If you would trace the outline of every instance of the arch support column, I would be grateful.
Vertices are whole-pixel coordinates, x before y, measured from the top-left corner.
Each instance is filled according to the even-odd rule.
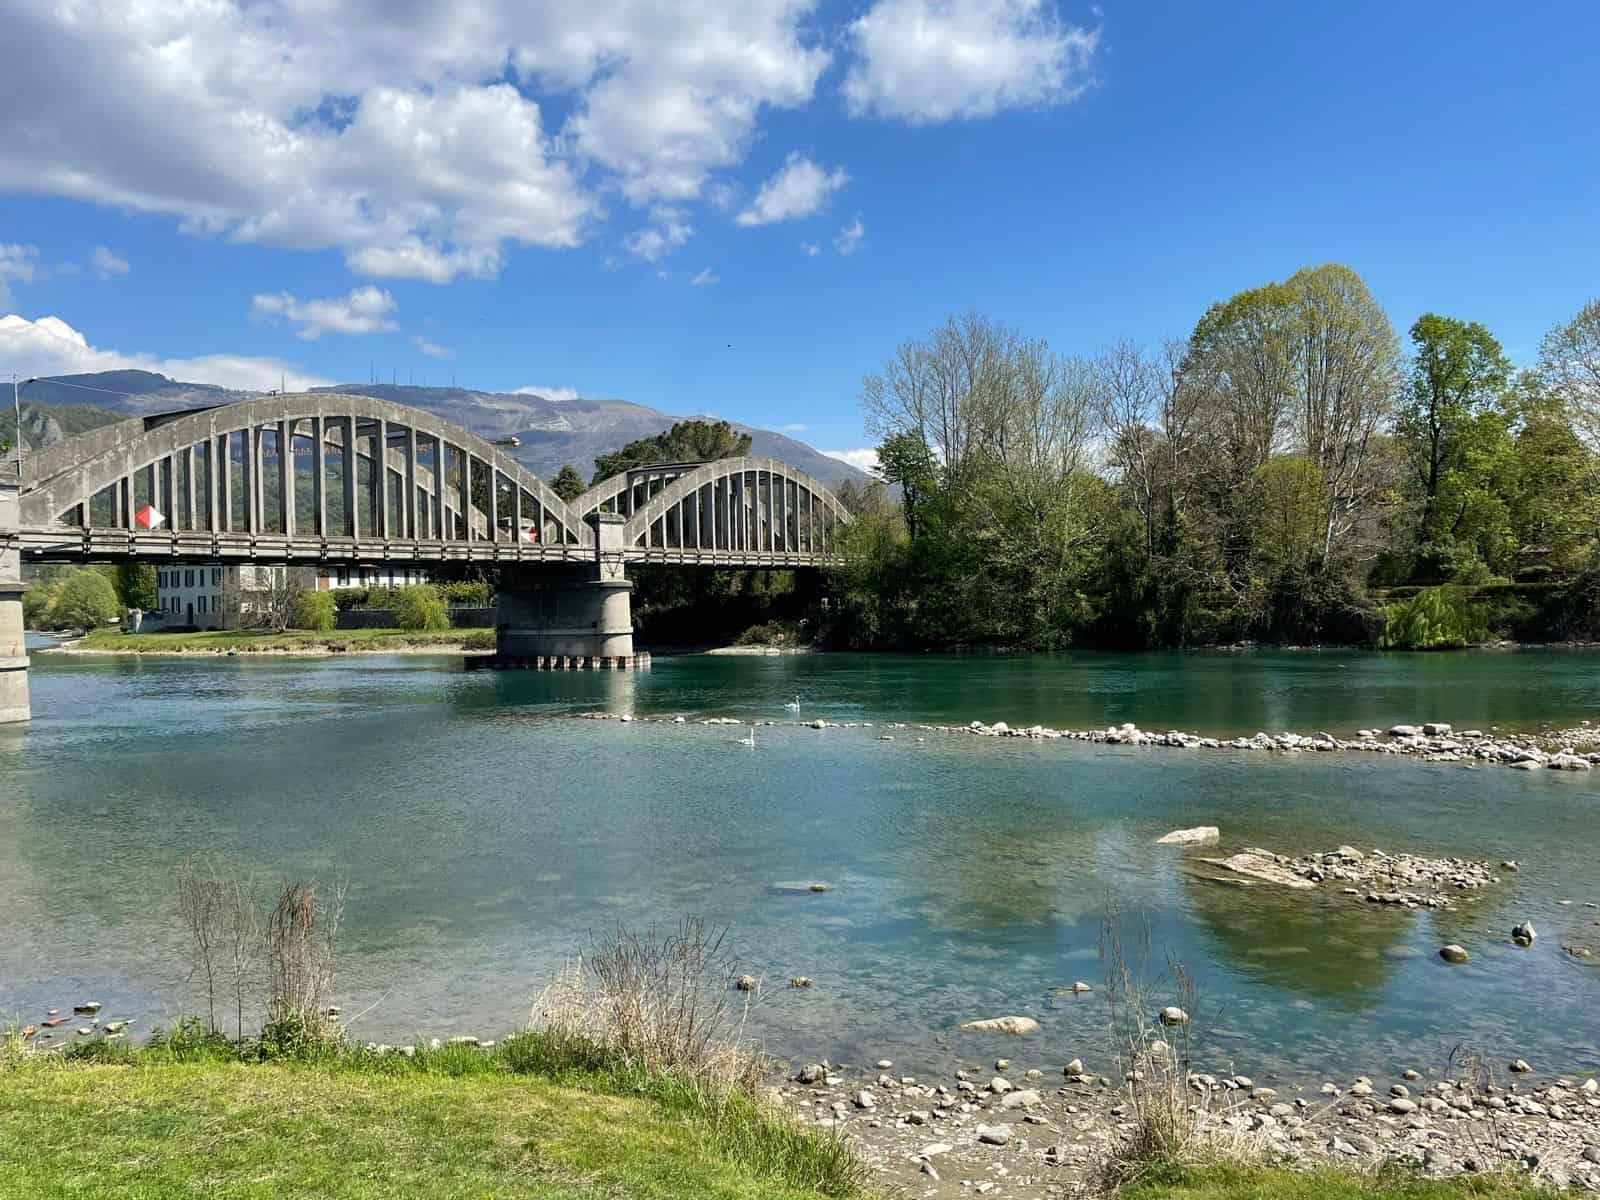
[[[468,657],[468,668],[511,669],[635,669],[649,666],[649,654],[635,652],[631,619],[631,582],[626,578],[624,528],[627,519],[620,514],[596,512],[587,519],[596,529],[594,564],[570,568],[532,567],[512,568],[503,572],[497,593],[497,647],[494,655]]]
[[[21,553],[17,536],[19,525],[18,484],[13,480],[0,481],[0,724],[20,723],[31,720],[28,668],[29,662],[25,647],[22,597],[26,586],[21,579]]]

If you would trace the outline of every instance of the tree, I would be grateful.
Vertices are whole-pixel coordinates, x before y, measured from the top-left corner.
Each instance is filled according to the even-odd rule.
[[[1310,571],[1321,559],[1323,550],[1325,481],[1316,464],[1307,457],[1283,456],[1274,458],[1253,472],[1246,494],[1247,508],[1252,546],[1257,562],[1268,576],[1275,579],[1288,574]]]
[[[586,489],[580,474],[571,464],[565,464],[561,468],[551,483],[552,490],[565,502],[570,503],[579,497]]]
[[[123,611],[110,581],[100,571],[84,570],[73,574],[62,582],[50,609],[50,620],[54,628],[92,630],[118,619]]]
[[[901,486],[903,510],[908,535],[914,539],[917,534],[917,516],[919,504],[925,502],[937,486],[936,463],[932,452],[917,434],[910,432],[891,434],[878,448],[878,473],[887,484]]]
[[[296,596],[291,608],[290,623],[293,627],[314,632],[331,632],[335,626],[336,607],[335,598],[331,592],[303,588]]]
[[[1410,334],[1414,349],[1409,390],[1398,417],[1397,432],[1406,444],[1428,509],[1433,508],[1444,477],[1459,457],[1468,425],[1502,394],[1510,377],[1510,365],[1499,343],[1482,324],[1426,313],[1413,324]]]
[[[403,629],[417,631],[438,631],[447,630],[451,627],[449,613],[444,601],[437,589],[430,585],[420,584],[398,589],[395,594],[395,607],[398,626]]]
[[[1540,370],[1548,387],[1582,428],[1592,443],[1600,442],[1600,298],[1586,305],[1569,321],[1550,330],[1542,340],[1540,352]]]
[[[751,434],[736,432],[728,421],[689,420],[676,423],[665,433],[633,441],[614,453],[597,456],[595,460],[596,469],[592,484],[630,470],[671,462],[701,462],[730,457],[740,457],[749,454],[752,441]]]
[[[114,586],[121,604],[126,609],[154,610],[158,603],[156,568],[144,563],[123,563],[115,568]]]

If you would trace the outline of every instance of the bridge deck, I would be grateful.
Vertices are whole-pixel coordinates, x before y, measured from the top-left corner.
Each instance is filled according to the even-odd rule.
[[[391,562],[430,564],[465,562],[485,564],[593,563],[596,551],[590,546],[529,544],[513,542],[327,538],[270,534],[146,531],[52,526],[17,529],[13,534],[25,560],[36,563],[93,561],[315,563],[367,564]],[[685,565],[712,568],[784,569],[828,566],[837,559],[824,553],[631,547],[620,555],[629,564]]]

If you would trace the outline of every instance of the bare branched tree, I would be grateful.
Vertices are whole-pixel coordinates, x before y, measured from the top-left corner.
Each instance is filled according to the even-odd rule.
[[[337,941],[347,887],[345,881],[336,879],[321,890],[316,882],[286,881],[266,922],[266,944],[269,975],[269,1011],[274,1017],[294,1016],[310,1027],[319,1026],[325,1017],[327,996],[335,977]]]
[[[1540,372],[1551,391],[1561,399],[1571,417],[1592,445],[1600,445],[1600,298],[1586,305],[1569,321],[1552,328],[1542,340],[1540,351]]]
[[[214,1033],[217,1029],[216,1004],[221,957],[227,936],[224,926],[224,904],[215,862],[208,855],[191,855],[180,863],[177,870],[177,893],[179,916],[191,936],[194,952],[189,978],[201,977],[206,994],[208,1026]]]

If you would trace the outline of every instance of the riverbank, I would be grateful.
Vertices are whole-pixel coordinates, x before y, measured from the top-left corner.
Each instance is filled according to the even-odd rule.
[[[847,1158],[831,1138],[799,1129],[739,1096],[711,1097],[666,1079],[631,1078],[574,1063],[543,1059],[532,1035],[521,1035],[488,1052],[472,1045],[423,1049],[413,1056],[352,1054],[307,1060],[249,1064],[224,1058],[220,1049],[199,1043],[182,1052],[134,1050],[107,1042],[78,1062],[0,1055],[0,1199],[74,1195],[149,1197],[204,1194],[358,1200],[397,1196],[530,1198],[561,1200],[607,1196],[654,1197],[663,1200],[816,1200],[859,1193]]]
[[[1203,1171],[1168,1177],[1166,1189],[1125,1188],[1129,1196],[1209,1195],[1519,1195],[1543,1189],[1600,1188],[1600,1084],[1591,1076],[1562,1076],[1535,1083],[1506,1064],[1477,1064],[1463,1059],[1434,1070],[1394,1067],[1391,1078],[1379,1075],[1296,1083],[1250,1077],[1232,1066],[1171,1071],[1177,1105],[1197,1111],[1196,1137],[1234,1165],[1230,1188],[1206,1192]],[[1109,1158],[1138,1130],[1138,1109],[1118,1063],[1075,1060],[1065,1064],[1031,1037],[978,1037],[990,1056],[972,1053],[966,1066],[938,1080],[901,1075],[889,1059],[867,1068],[807,1063],[779,1086],[777,1095],[802,1121],[845,1136],[881,1188],[941,1200],[976,1194],[1031,1200],[1098,1194]],[[1274,1180],[1251,1176],[1263,1163],[1289,1168]],[[1162,1067],[1140,1068],[1164,1088]],[[1149,1164],[1157,1182],[1161,1164]]]
[[[99,630],[67,643],[34,651],[39,654],[90,655],[230,656],[242,654],[317,657],[345,654],[439,654],[493,651],[496,639],[492,629],[463,630],[459,629],[433,632],[378,628],[321,633],[306,631],[221,630],[186,633],[147,633],[129,634],[114,630]]]
[[[1028,1037],[973,1036],[969,1065],[939,1080],[901,1075],[889,1059],[863,1068],[814,1062],[786,1072],[759,1099],[628,1071],[535,1032],[514,1033],[499,1043],[469,1039],[394,1049],[350,1047],[297,1059],[248,1061],[232,1045],[190,1032],[143,1049],[101,1036],[54,1055],[0,1050],[0,1200],[23,1200],[88,1188],[94,1195],[164,1195],[249,1187],[270,1175],[272,1196],[361,1199],[395,1195],[531,1197],[558,1200],[624,1195],[662,1200],[910,1196],[939,1200],[977,1195],[1032,1200],[1108,1195],[1107,1168],[1138,1130],[1137,1107],[1116,1063],[1068,1062]],[[1190,1197],[1416,1200],[1552,1196],[1567,1188],[1600,1189],[1600,1091],[1592,1078],[1564,1077],[1527,1085],[1534,1075],[1464,1063],[1379,1077],[1296,1085],[1174,1068],[1180,1103],[1198,1112],[1193,1162],[1141,1161],[1117,1195],[1129,1200],[1179,1200]]]

